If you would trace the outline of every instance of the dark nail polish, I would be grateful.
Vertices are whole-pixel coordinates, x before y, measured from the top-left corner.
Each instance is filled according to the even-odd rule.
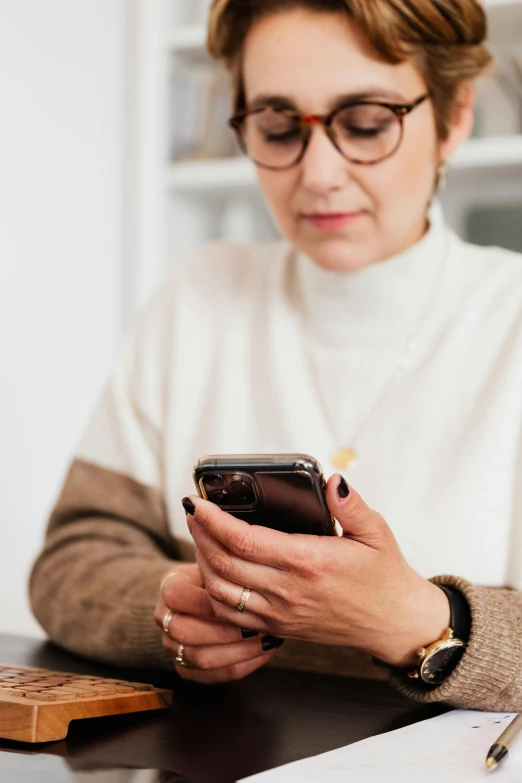
[[[191,500],[187,497],[186,497],[182,499],[182,504],[185,510],[186,514],[194,515],[195,510],[195,506]]]
[[[259,632],[252,630],[244,628],[241,628],[241,635],[243,639],[249,639],[254,637],[258,635]]]
[[[340,498],[344,499],[348,496],[350,491],[347,483],[344,478],[345,477],[341,477],[341,478],[338,485],[337,491]]]
[[[284,640],[280,638],[271,636],[265,636],[261,641],[261,646],[263,651],[266,652],[279,647],[283,644]]]

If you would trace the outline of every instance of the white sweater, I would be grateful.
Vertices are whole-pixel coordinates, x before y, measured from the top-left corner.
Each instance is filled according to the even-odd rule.
[[[522,587],[522,256],[497,247],[483,248],[465,243],[446,227],[437,201],[430,212],[430,227],[423,239],[406,252],[356,272],[334,273],[323,270],[284,242],[240,245],[219,241],[205,245],[170,274],[124,340],[109,381],[83,437],[76,457],[127,475],[163,493],[173,536],[186,543],[186,557],[192,547],[180,498],[194,491],[191,466],[203,454],[303,452],[318,458],[327,476],[336,471],[330,460],[335,449],[346,444],[385,387],[388,392],[372,412],[358,442],[358,465],[344,472],[345,478],[389,522],[408,561],[422,575],[455,574],[479,585]],[[400,378],[388,382],[412,330],[418,338],[418,350]],[[431,305],[415,329],[430,296]]]

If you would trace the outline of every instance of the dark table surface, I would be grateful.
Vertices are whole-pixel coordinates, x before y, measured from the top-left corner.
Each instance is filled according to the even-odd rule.
[[[72,722],[66,740],[37,746],[0,740],[0,781],[12,783],[40,780],[54,782],[85,780],[86,771],[91,782],[148,781],[180,783],[229,783],[266,769],[343,746],[445,712],[444,705],[420,706],[396,694],[385,682],[361,680],[266,668],[239,682],[216,686],[199,686],[180,680],[175,673],[118,669],[97,665],[69,654],[54,645],[20,637],[0,635],[0,662],[106,676],[124,677],[172,689],[174,693],[173,710],[84,720]],[[129,768],[151,772],[132,773]],[[117,769],[127,769],[118,777]]]

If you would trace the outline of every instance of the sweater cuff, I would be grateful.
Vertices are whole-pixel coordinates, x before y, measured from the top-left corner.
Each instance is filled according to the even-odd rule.
[[[428,580],[437,585],[447,585],[458,589],[466,599],[471,609],[471,629],[469,641],[465,652],[454,671],[437,688],[428,691],[414,684],[413,680],[395,672],[390,679],[392,686],[404,695],[420,703],[444,702],[458,708],[486,710],[507,709],[502,702],[502,692],[510,686],[521,670],[520,629],[520,611],[514,611],[512,600],[517,591],[476,586],[459,577],[444,575]]]

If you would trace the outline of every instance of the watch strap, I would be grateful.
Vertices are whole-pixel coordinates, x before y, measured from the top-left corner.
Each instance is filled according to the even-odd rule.
[[[462,592],[451,586],[438,584],[437,586],[445,593],[448,599],[450,607],[450,628],[454,631],[454,636],[466,642],[469,640],[471,625],[471,613],[469,605],[465,597]]]

